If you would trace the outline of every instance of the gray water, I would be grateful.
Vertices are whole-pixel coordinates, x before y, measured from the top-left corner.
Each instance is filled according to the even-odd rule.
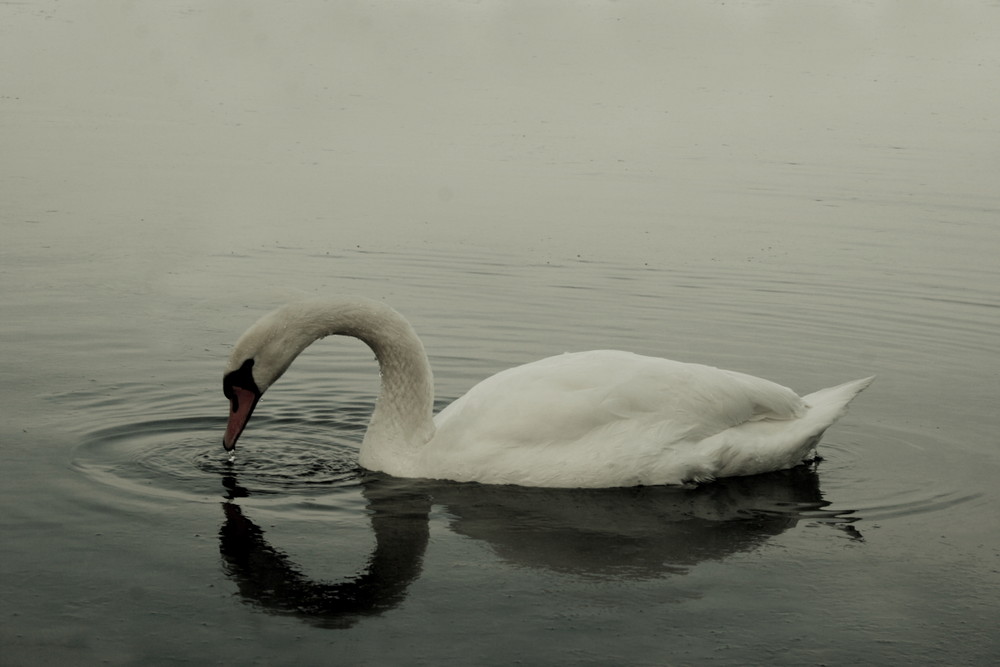
[[[7,664],[713,664],[988,663],[999,659],[1000,561],[997,328],[999,324],[1000,6],[991,2],[459,3],[66,3],[43,1],[0,5],[0,277],[0,476],[0,662]],[[291,299],[341,292],[384,299],[410,318],[429,351],[441,407],[496,370],[564,351],[608,347],[732,368],[808,391],[874,373],[879,377],[825,437],[815,466],[685,489],[563,491],[397,480],[358,470],[355,454],[378,389],[372,353],[355,340],[327,340],[309,349],[262,401],[231,465],[220,444],[227,409],[220,378],[230,345],[260,314]]]

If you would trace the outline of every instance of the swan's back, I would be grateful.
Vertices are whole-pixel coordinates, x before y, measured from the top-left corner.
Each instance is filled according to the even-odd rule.
[[[781,452],[778,468],[796,466],[807,452],[798,451],[809,438],[820,435],[839,414],[827,409],[821,419],[813,418],[809,404],[788,388],[760,378],[710,367],[615,351],[595,351],[560,355],[504,371],[483,381],[435,417],[437,431],[416,466],[452,479],[540,486],[597,487],[679,483],[707,480],[722,474],[741,474],[755,465],[731,451],[745,428],[767,425],[769,452]],[[760,447],[750,447],[750,458],[761,458]]]

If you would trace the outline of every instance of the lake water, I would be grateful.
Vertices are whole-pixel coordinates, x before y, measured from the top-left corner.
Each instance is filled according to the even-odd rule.
[[[986,664],[1000,660],[1000,524],[999,518],[1000,132],[1000,7],[995,2],[471,3],[110,3],[86,6],[44,0],[0,5],[0,188],[0,342],[0,526],[0,661],[4,664],[683,664]],[[563,351],[609,347],[735,369],[805,392],[874,373],[879,377],[821,443],[822,461],[808,468],[681,489],[549,490],[398,480],[359,471],[355,458],[379,382],[371,353],[357,340],[327,340],[310,348],[262,401],[232,465],[220,447],[227,409],[220,378],[231,344],[259,315],[288,300],[343,292],[384,299],[409,317],[429,350],[440,408],[494,371]]]

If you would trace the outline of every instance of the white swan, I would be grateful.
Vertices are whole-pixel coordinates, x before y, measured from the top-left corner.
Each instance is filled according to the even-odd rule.
[[[422,343],[404,317],[381,302],[353,297],[291,304],[266,315],[245,332],[234,347],[224,378],[224,392],[232,404],[223,446],[232,451],[261,396],[307,346],[325,336],[337,334],[358,337],[374,351],[380,365],[381,390],[360,451],[359,463],[365,468],[398,476],[552,487],[606,487],[695,483],[719,477],[748,475],[789,468],[807,460],[823,432],[845,412],[848,402],[875,378],[865,378],[800,397],[788,388],[756,377],[712,367],[607,350],[564,354],[505,370],[477,384],[470,391],[433,417],[433,377]]]

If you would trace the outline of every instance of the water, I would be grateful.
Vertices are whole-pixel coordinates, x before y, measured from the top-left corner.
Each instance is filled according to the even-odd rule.
[[[1000,321],[996,105],[998,8],[987,3],[917,9],[906,3],[730,3],[683,8],[595,3],[570,9],[447,4],[405,8],[364,4],[207,7],[180,1],[89,10],[44,2],[0,8],[4,70],[0,95],[2,275],[0,473],[0,645],[4,664],[327,663],[338,658],[359,664],[687,664],[990,663],[1000,654],[995,637],[1000,574],[997,327]],[[352,292],[386,300],[410,318],[431,355],[439,408],[494,371],[566,350],[613,347],[740,370],[807,391],[875,373],[879,377],[824,439],[817,464],[771,475],[722,481],[697,489],[545,490],[393,479],[358,469],[355,454],[377,393],[377,365],[362,343],[339,338],[312,346],[262,401],[233,461],[220,447],[226,412],[220,377],[230,345],[259,315],[291,298]]]

